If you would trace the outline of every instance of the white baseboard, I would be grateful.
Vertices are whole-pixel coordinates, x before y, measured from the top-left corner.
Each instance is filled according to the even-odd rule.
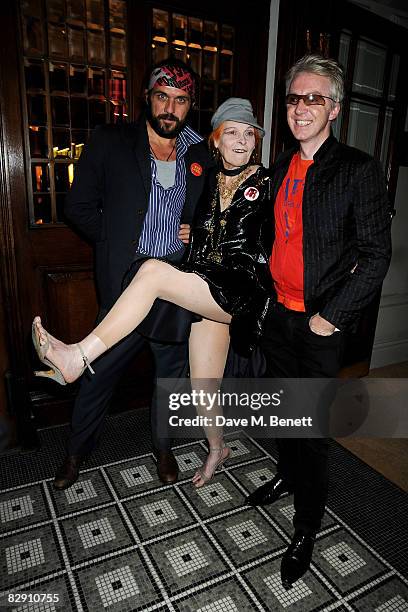
[[[406,361],[408,361],[408,338],[406,339],[389,341],[387,342],[375,343],[373,349],[370,367],[372,369]]]
[[[370,368],[381,367],[397,363],[408,361],[408,292],[398,294],[382,295],[381,299],[376,332],[373,349]]]
[[[408,306],[408,292],[393,294],[383,294],[381,297],[380,306],[380,310],[383,309],[396,307],[401,306]]]

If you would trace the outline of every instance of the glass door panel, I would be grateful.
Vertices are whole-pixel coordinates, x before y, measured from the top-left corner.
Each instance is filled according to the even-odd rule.
[[[152,65],[171,56],[182,60],[189,64],[192,68],[201,78],[201,86],[197,98],[195,107],[191,114],[191,124],[204,135],[208,135],[211,131],[210,118],[217,105],[231,95],[233,82],[233,66],[235,35],[234,27],[228,24],[221,23],[179,13],[173,13],[157,8],[152,9],[152,19],[151,58]]]
[[[358,40],[357,50],[353,80],[353,91],[377,97],[381,96],[383,88],[386,57],[386,49],[366,40]]]
[[[59,222],[63,219],[62,202],[72,180],[75,163],[78,159],[93,127],[108,122],[118,122],[127,120],[127,105],[126,4],[125,0],[20,0],[20,15],[24,54],[24,77],[26,101],[26,119],[27,164],[31,168],[30,195],[30,223],[38,225]],[[44,44],[44,37],[49,42],[47,51]],[[112,75],[108,87],[107,74]]]
[[[333,126],[333,133],[337,138],[344,137],[347,143],[363,150],[380,160],[383,166],[386,176],[390,177],[390,137],[395,110],[397,82],[400,69],[400,56],[389,48],[368,38],[360,37],[355,33],[345,30],[341,34],[339,44],[339,60],[346,72],[346,82],[351,83],[342,104],[341,112]],[[353,74],[347,74],[348,67]]]
[[[379,108],[366,104],[355,101],[352,101],[350,107],[349,125],[347,139],[347,144],[360,149],[374,156],[378,120]]]

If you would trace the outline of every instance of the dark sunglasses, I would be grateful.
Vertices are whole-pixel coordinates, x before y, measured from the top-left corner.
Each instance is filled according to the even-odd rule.
[[[325,105],[325,99],[329,99],[335,102],[337,101],[330,97],[312,93],[302,95],[298,94],[290,93],[286,95],[286,104],[294,105],[295,107],[301,99],[306,106],[315,105]]]

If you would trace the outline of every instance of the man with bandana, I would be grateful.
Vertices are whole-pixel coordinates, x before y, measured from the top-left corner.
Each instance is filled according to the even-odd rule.
[[[196,75],[186,64],[173,58],[159,63],[152,69],[145,92],[145,110],[136,123],[98,126],[81,156],[65,208],[66,218],[94,245],[96,278],[100,304],[98,321],[106,314],[121,293],[123,277],[134,262],[145,257],[162,258],[177,262],[183,255],[195,207],[201,193],[207,168],[212,163],[202,137],[185,123],[195,98]],[[92,377],[84,376],[74,407],[66,457],[56,474],[53,485],[60,490],[68,488],[77,480],[81,463],[93,450],[98,442],[107,408],[115,387],[132,359],[146,346],[147,340],[138,329],[100,359]],[[183,342],[174,345],[149,341],[154,357],[157,377],[181,378],[187,374],[187,332]],[[179,468],[171,449],[171,439],[157,437],[158,419],[166,419],[167,414],[158,414],[156,403],[153,399],[151,410],[151,421],[158,476],[164,484],[176,482]]]

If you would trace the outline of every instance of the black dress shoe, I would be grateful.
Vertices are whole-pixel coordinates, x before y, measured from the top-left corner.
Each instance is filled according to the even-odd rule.
[[[167,484],[171,484],[177,481],[179,471],[177,462],[172,451],[160,451],[160,450],[156,452],[157,462],[157,473],[159,478],[162,483]]]
[[[261,506],[271,504],[277,500],[283,493],[291,493],[292,491],[291,487],[277,474],[272,480],[259,487],[248,496],[246,498],[244,504],[252,506]]]
[[[315,536],[310,534],[306,534],[302,532],[295,532],[292,541],[282,559],[281,566],[281,579],[283,587],[287,590],[291,588],[294,582],[296,582],[309,568],[312,556],[315,540]]]
[[[84,456],[80,455],[67,455],[65,458],[63,463],[57,471],[53,483],[53,487],[58,490],[63,490],[68,488],[74,484],[78,478],[79,474],[79,470],[81,465],[84,460]]]

